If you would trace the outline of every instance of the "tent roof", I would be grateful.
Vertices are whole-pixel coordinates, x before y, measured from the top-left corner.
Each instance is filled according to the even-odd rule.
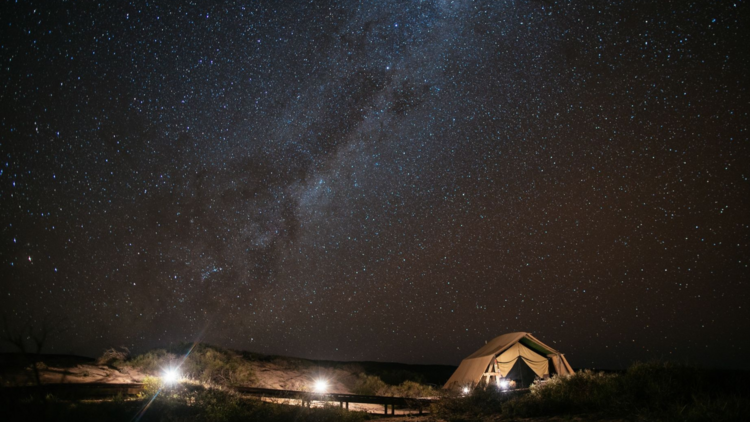
[[[554,355],[559,354],[559,352],[543,343],[534,337],[529,333],[523,332],[516,332],[502,335],[491,340],[478,350],[463,360],[457,369],[445,385],[445,388],[449,388],[455,384],[461,385],[472,384],[479,382],[487,367],[494,357],[518,342],[538,353],[544,356]]]

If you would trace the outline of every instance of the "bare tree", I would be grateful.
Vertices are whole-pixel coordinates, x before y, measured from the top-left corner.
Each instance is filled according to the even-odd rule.
[[[6,315],[2,316],[3,324],[3,331],[0,340],[14,346],[21,353],[23,357],[31,366],[35,384],[41,385],[38,363],[40,360],[40,356],[45,343],[53,336],[61,334],[67,330],[67,325],[65,320],[58,319],[58,320],[53,319],[51,315],[47,314],[42,320],[40,325],[35,325],[31,318],[27,319],[25,323],[18,329],[13,329],[10,324]]]

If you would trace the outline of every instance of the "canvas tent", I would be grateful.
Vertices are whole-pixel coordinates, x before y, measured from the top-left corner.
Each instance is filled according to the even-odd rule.
[[[494,381],[503,379],[516,381],[517,386],[528,386],[537,377],[542,378],[546,375],[558,374],[562,375],[574,373],[563,354],[539,341],[529,333],[518,332],[505,334],[493,339],[471,355],[464,359],[443,388],[450,389],[476,386],[482,382],[488,384]]]

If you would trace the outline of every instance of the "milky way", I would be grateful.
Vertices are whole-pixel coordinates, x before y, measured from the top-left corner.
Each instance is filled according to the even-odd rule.
[[[0,137],[1,309],[12,322],[52,315],[72,328],[49,345],[48,351],[96,355],[110,345],[138,350],[198,339],[232,348],[321,359],[456,363],[493,336],[525,330],[566,353],[573,366],[617,368],[636,360],[659,358],[748,368],[749,297],[750,171],[747,23],[744,2],[648,2],[454,1],[249,2],[218,6],[213,2],[46,2],[3,5],[0,15]]]

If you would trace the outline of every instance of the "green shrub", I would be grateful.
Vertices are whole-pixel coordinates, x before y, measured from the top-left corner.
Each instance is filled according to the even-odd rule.
[[[388,387],[386,395],[397,397],[417,398],[424,397],[433,397],[439,394],[437,390],[430,386],[407,380],[397,386],[392,386]]]
[[[143,385],[144,387],[142,395],[146,397],[150,397],[156,394],[162,388],[163,384],[160,378],[151,376],[146,376],[143,381]]]
[[[221,385],[232,386],[245,385],[253,383],[255,379],[253,367],[251,363],[235,352],[208,345],[199,344],[188,354],[180,368],[182,373],[204,382]]]
[[[189,345],[181,346],[172,352],[162,349],[157,349],[138,355],[127,361],[123,365],[132,367],[152,376],[161,376],[161,372],[168,368],[178,368],[182,376],[217,385],[232,386],[252,384],[255,379],[252,363],[236,352],[204,344],[198,344],[193,347]]]
[[[358,377],[352,390],[353,394],[368,395],[372,395],[413,398],[438,396],[440,392],[430,386],[407,380],[396,386],[389,385],[384,382],[378,377],[373,375],[369,375],[361,373]]]
[[[358,377],[352,390],[353,394],[366,395],[385,395],[388,387],[380,378],[376,376],[363,374],[361,372]]]
[[[177,359],[177,355],[170,353],[166,350],[162,349],[156,349],[136,356],[126,362],[125,365],[129,366],[151,375],[159,374],[165,369],[173,365]]]

